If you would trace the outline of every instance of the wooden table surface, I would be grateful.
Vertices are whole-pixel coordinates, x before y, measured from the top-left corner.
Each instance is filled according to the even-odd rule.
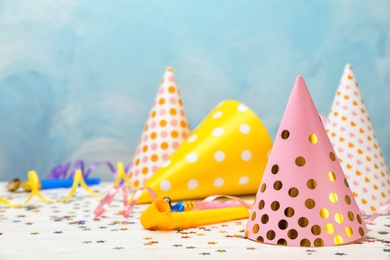
[[[246,223],[245,219],[179,231],[153,231],[145,230],[140,223],[139,217],[147,205],[137,205],[128,219],[119,214],[122,205],[121,196],[118,195],[106,213],[98,219],[94,219],[93,211],[100,200],[91,196],[79,187],[73,199],[66,203],[45,203],[36,198],[21,208],[9,208],[0,204],[0,259],[178,259],[192,259],[197,258],[214,259],[218,258],[229,259],[283,259],[287,258],[302,259],[390,259],[390,216],[382,216],[376,219],[373,224],[368,225],[369,232],[365,238],[352,244],[332,247],[312,248],[290,247],[268,245],[255,242],[243,238]],[[0,197],[7,199],[14,203],[22,203],[28,198],[28,193],[10,193],[5,189],[6,183],[0,183]],[[57,200],[62,199],[69,193],[69,189],[42,190],[43,195],[48,198]],[[93,190],[104,196],[113,183],[104,183],[97,186],[93,186]]]

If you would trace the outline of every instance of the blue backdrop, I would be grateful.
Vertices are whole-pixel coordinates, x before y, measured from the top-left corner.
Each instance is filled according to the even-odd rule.
[[[297,73],[303,75],[319,111],[327,116],[345,63],[352,64],[385,157],[390,161],[390,122],[389,118],[390,86],[390,1],[191,1],[97,1],[93,0],[35,1],[0,0],[0,180],[9,180],[15,177],[26,178],[27,170],[34,169],[43,177],[57,164],[83,158],[88,164],[100,160],[130,162],[166,66],[173,67],[180,88],[185,109],[193,129],[220,100],[232,98],[244,103],[258,113],[274,138]],[[103,169],[96,174],[111,178]]]

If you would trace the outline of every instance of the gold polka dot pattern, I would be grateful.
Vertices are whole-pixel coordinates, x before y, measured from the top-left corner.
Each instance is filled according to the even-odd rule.
[[[248,220],[246,236],[250,239],[264,243],[291,246],[313,247],[330,246],[351,242],[358,239],[366,233],[366,228],[359,215],[359,211],[335,153],[302,78],[298,77],[296,84],[293,89],[274,144],[256,199],[259,203],[253,207],[252,211],[256,212],[256,216]],[[261,227],[256,233],[252,232],[256,223]]]

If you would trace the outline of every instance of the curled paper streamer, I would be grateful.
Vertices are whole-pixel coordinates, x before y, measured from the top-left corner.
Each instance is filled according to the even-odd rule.
[[[83,174],[84,164],[82,160],[76,162],[75,166],[78,165],[81,169],[76,169],[74,175],[72,171],[71,175],[74,177],[73,184],[69,193],[64,199],[57,201],[53,201],[46,198],[42,195],[39,188],[40,184],[39,177],[35,171],[28,171],[28,182],[31,187],[31,191],[29,196],[23,204],[27,204],[32,198],[36,196],[40,199],[45,202],[65,202],[73,197],[79,185],[85,190],[93,197],[101,198],[102,196],[98,194],[91,190],[85,182],[84,178],[89,176],[91,172],[98,166],[102,164],[106,163],[112,172],[116,170],[110,162],[97,162],[90,166],[85,174]],[[70,163],[66,163],[66,164],[58,166],[53,169],[49,175],[50,179],[57,179],[62,177],[66,177],[66,174],[70,166]],[[118,162],[117,166],[116,177],[115,185],[117,185],[124,181],[124,182],[129,183],[128,179],[125,173],[125,171],[129,166],[125,168],[122,162]],[[0,198],[0,203],[6,206],[16,208],[22,206],[20,205],[11,203],[7,200]],[[127,202],[127,195],[126,200]]]
[[[102,165],[106,165],[115,179],[117,176],[117,172],[115,168],[111,162],[107,161],[102,161],[96,162],[92,164],[85,170],[85,165],[83,160],[77,160],[74,164],[72,169],[70,172],[69,176],[67,176],[67,173],[71,165],[70,161],[66,163],[61,165],[61,164],[53,168],[50,172],[46,177],[46,179],[52,179],[69,178],[73,178],[77,169],[80,169],[82,173],[83,178],[89,178],[89,176],[92,172],[94,170],[99,166]],[[128,172],[129,168],[130,168],[131,164],[129,164],[124,168],[125,172]]]
[[[22,205],[14,204],[12,203],[7,200],[4,199],[0,197],[0,204],[2,204],[8,207],[13,208],[20,208],[21,206]]]
[[[101,196],[98,194],[92,191],[86,184],[82,176],[82,174],[81,170],[76,170],[76,173],[75,173],[73,185],[70,192],[67,197],[62,200],[58,201],[59,202],[65,202],[69,200],[74,195],[79,184],[92,196],[100,198]],[[32,190],[29,197],[23,204],[27,204],[32,198],[36,196],[40,199],[45,202],[55,202],[47,199],[40,193],[39,188],[39,179],[37,174],[35,171],[31,171],[28,173],[28,177]]]
[[[154,199],[157,199],[157,195],[155,193],[151,188],[147,187],[143,187],[138,189],[130,200],[128,200],[128,196],[127,189],[126,187],[117,185],[112,188],[99,204],[94,211],[95,217],[98,217],[104,213],[112,202],[116,194],[119,190],[121,190],[123,195],[123,215],[126,219],[130,214],[137,201],[141,195],[143,193],[144,189],[149,192],[150,196]],[[121,180],[118,177],[117,181]]]

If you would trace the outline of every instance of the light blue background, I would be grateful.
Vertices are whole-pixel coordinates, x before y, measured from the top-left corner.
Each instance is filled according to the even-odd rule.
[[[190,124],[193,129],[216,104],[225,99],[236,99],[251,107],[261,118],[274,138],[297,73],[303,75],[320,113],[327,115],[345,64],[352,64],[384,154],[390,160],[390,122],[389,118],[390,86],[390,1],[141,1],[97,1],[93,0],[33,1],[8,0],[0,2],[0,180],[9,180],[15,177],[26,178],[27,170],[36,169],[41,177],[46,175],[54,165],[83,158],[88,165],[99,160],[130,162],[166,66],[172,66],[182,93],[182,98]],[[112,178],[102,169],[96,175]]]

